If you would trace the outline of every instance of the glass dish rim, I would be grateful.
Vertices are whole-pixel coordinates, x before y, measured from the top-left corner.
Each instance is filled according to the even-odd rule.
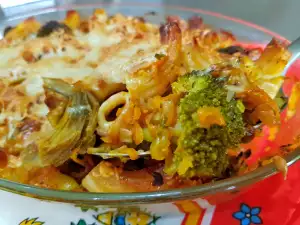
[[[239,187],[261,180],[273,175],[277,172],[275,164],[271,163],[272,164],[257,169],[242,176],[234,177],[193,187],[168,190],[151,192],[119,193],[104,193],[82,192],[76,192],[56,190],[42,188],[14,182],[8,180],[0,179],[0,189],[16,193],[41,199],[48,199],[52,201],[69,202],[78,202],[78,203],[87,201],[91,202],[100,203],[104,205],[120,205],[150,203],[157,203],[197,198],[209,194],[216,193],[222,191],[224,192],[233,191]],[[197,13],[231,21],[237,23],[253,28],[269,35],[287,43],[289,43],[289,41],[280,35],[265,28],[238,18],[227,16],[220,13],[205,10],[201,9],[182,6],[163,4],[134,2],[132,3],[104,3],[82,4],[70,4],[39,9],[26,12],[26,15],[9,17],[7,22],[14,20],[23,18],[27,15],[35,15],[35,16],[56,11],[75,10],[94,7],[123,6],[132,6],[136,8],[146,6],[153,8],[163,6],[169,9],[184,11],[193,13]],[[285,157],[288,165],[289,166],[300,160],[300,149],[297,149]]]

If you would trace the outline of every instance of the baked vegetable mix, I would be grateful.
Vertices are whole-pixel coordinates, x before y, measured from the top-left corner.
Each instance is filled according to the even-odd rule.
[[[34,18],[28,18],[17,26],[6,28],[0,45],[0,178],[45,188],[75,191],[104,192],[139,192],[163,190],[193,186],[243,174],[273,161],[280,165],[281,170],[286,171],[286,166],[282,156],[299,147],[297,139],[290,141],[275,154],[259,160],[250,166],[247,160],[255,149],[251,146],[266,129],[269,133],[269,141],[275,140],[280,129],[282,109],[288,105],[287,120],[292,120],[296,113],[298,102],[299,84],[294,86],[289,103],[281,88],[284,81],[282,73],[290,57],[285,44],[274,39],[262,49],[245,47],[229,32],[203,24],[201,17],[195,16],[186,21],[176,16],[169,16],[163,25],[150,24],[144,19],[118,14],[110,16],[102,9],[98,9],[89,17],[83,18],[77,11],[69,11],[63,21],[50,21],[42,25]]]

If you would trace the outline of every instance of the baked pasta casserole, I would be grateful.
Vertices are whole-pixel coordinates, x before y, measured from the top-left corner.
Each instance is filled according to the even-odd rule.
[[[245,173],[250,170],[245,162],[252,150],[242,147],[260,133],[263,124],[275,134],[280,124],[280,109],[287,103],[280,91],[284,79],[282,73],[290,57],[285,45],[274,39],[265,48],[250,48],[240,45],[230,32],[207,25],[197,15],[186,20],[170,15],[162,25],[149,24],[144,18],[119,15],[108,16],[104,10],[98,9],[88,18],[82,18],[77,11],[69,11],[63,21],[50,21],[42,25],[34,18],[29,18],[14,27],[6,27],[0,47],[0,178],[45,188],[76,191],[105,192],[131,192],[163,190],[197,185]],[[295,94],[290,105],[292,115],[298,98]]]

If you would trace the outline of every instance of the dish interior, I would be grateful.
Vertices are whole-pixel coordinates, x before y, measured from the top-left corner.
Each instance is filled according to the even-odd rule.
[[[65,20],[66,12],[71,9],[77,11],[81,17],[88,17],[93,14],[96,8],[104,8],[108,15],[115,15],[119,13],[130,16],[140,17],[144,17],[147,22],[155,24],[164,24],[166,15],[175,15],[180,16],[183,20],[188,20],[191,16],[196,15],[201,17],[205,23],[210,25],[217,29],[219,28],[233,33],[240,45],[246,48],[253,46],[261,48],[266,46],[270,41],[274,37],[282,41],[286,44],[288,41],[276,34],[263,28],[244,21],[219,14],[198,9],[192,9],[174,6],[159,6],[148,4],[137,3],[132,5],[126,4],[115,4],[77,5],[63,6],[59,8],[50,8],[24,14],[20,16],[12,18],[8,18],[0,23],[0,30],[4,30],[8,26],[15,26],[21,23],[26,18],[33,16],[43,24],[51,20],[56,20],[61,21]],[[248,186],[253,183],[272,175],[276,172],[276,164],[267,162],[265,166],[254,170],[241,176],[236,176],[220,181],[214,180],[210,183],[189,187],[166,190],[156,190],[152,192],[126,193],[93,193],[93,189],[88,193],[45,189],[1,179],[0,182],[0,187],[5,190],[40,198],[60,201],[75,202],[83,202],[89,204],[108,204],[112,205],[117,204],[134,204],[141,203],[173,201],[184,199],[207,196],[230,191]],[[263,132],[264,136],[256,138],[251,144],[247,144],[244,148],[257,148],[252,154],[248,161],[253,164],[258,158],[271,154],[264,151],[267,147],[276,149],[285,144],[290,144],[290,140],[282,138],[282,134],[288,130],[297,136],[300,131],[290,125],[300,120],[297,115],[290,120],[282,123],[277,138],[273,141],[268,140],[270,130],[264,127]],[[299,160],[299,148],[284,156],[288,166]],[[292,87],[291,80],[284,84],[283,88],[286,94],[289,95]],[[293,70],[287,76],[294,76]],[[297,70],[297,65],[292,69]],[[282,118],[286,115],[284,111]],[[165,53],[159,53],[160,56]]]

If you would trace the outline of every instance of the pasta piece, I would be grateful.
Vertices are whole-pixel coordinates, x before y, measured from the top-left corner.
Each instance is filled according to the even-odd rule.
[[[107,117],[112,110],[118,106],[123,105],[123,111],[125,111],[129,106],[129,100],[130,98],[128,93],[124,92],[120,92],[112,96],[105,101],[100,107],[98,113],[98,126],[99,124],[97,131],[100,136],[104,136],[108,134],[113,124],[119,123],[122,122],[118,120],[118,118],[114,121],[107,121],[106,117]]]
[[[126,80],[126,84],[130,94],[134,99],[143,98],[143,99],[155,96],[164,94],[167,90],[170,84],[175,81],[177,77],[181,74],[180,62],[180,58],[182,41],[181,31],[177,23],[169,23],[160,27],[161,41],[164,44],[168,44],[167,55],[165,55],[152,65],[145,68],[139,70],[133,74]]]

